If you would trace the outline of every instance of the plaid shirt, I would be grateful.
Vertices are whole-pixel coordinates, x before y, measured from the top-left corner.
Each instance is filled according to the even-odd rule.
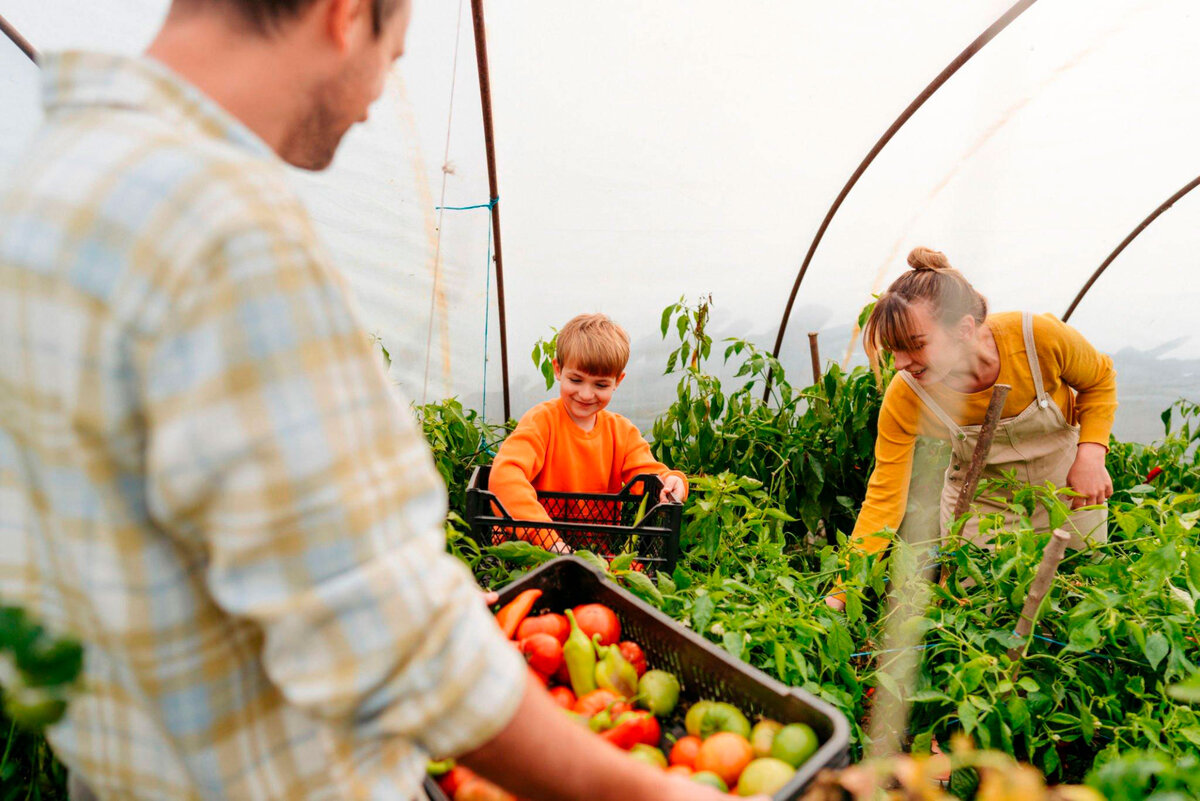
[[[461,753],[488,740],[512,717],[523,689],[525,665],[491,620],[467,569],[444,552],[445,493],[419,431],[387,383],[380,360],[348,304],[347,291],[321,248],[278,160],[264,143],[200,92],[151,60],[74,53],[47,57],[43,64],[47,121],[0,193],[0,600],[25,606],[55,632],[72,632],[86,643],[85,685],[49,738],[57,754],[103,798],[411,798],[429,755]]]

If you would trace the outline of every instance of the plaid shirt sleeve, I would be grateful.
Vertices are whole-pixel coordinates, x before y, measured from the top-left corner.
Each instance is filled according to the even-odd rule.
[[[166,534],[206,553],[205,582],[219,607],[262,628],[262,665],[288,701],[329,722],[351,727],[354,741],[403,735],[437,756],[463,753],[488,741],[512,718],[524,688],[525,664],[495,625],[467,568],[444,552],[445,492],[415,422],[390,389],[378,355],[355,318],[343,287],[327,264],[297,206],[293,213],[277,208],[215,240],[181,280],[171,321],[142,347],[141,365],[150,515]]]

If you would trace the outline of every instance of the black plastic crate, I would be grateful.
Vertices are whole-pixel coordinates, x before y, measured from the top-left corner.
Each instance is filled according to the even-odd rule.
[[[564,556],[543,565],[501,589],[499,603],[506,604],[523,590],[537,588],[544,591],[532,614],[545,610],[558,611],[594,601],[609,606],[620,618],[623,639],[635,640],[644,650],[649,667],[674,672],[681,684],[680,707],[705,699],[731,702],[750,718],[765,717],[784,723],[804,723],[812,727],[822,745],[786,786],[773,796],[774,801],[792,801],[799,798],[821,769],[843,767],[849,764],[849,723],[833,706],[798,688],[787,687],[766,674],[738,660],[606,578],[601,572],[579,558]],[[449,801],[433,780],[427,778],[424,788],[432,801]]]
[[[587,550],[607,559],[626,552],[633,552],[644,573],[653,574],[659,570],[673,571],[678,558],[682,503],[658,503],[662,483],[658,475],[646,474],[637,476],[617,493],[603,494],[560,492],[539,492],[537,496],[554,522],[516,520],[504,508],[502,503],[488,489],[490,466],[478,466],[473,473],[466,494],[465,520],[474,539],[483,547],[523,539],[544,548],[552,545],[554,533],[573,550]]]

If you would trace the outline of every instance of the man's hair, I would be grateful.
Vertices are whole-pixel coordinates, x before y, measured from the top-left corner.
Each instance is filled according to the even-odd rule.
[[[207,6],[224,6],[235,11],[260,34],[271,34],[283,23],[298,16],[317,0],[173,0],[173,7],[192,8]],[[372,21],[374,33],[378,36],[382,31],[383,25],[402,4],[411,0],[368,0],[371,4]]]
[[[630,357],[630,341],[626,332],[604,314],[581,314],[571,319],[557,335],[556,356],[560,369],[573,368],[595,376],[619,376],[624,370]]]

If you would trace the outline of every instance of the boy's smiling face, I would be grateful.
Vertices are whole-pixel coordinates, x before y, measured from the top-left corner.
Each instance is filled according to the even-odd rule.
[[[570,418],[585,431],[590,431],[594,425],[597,413],[607,407],[615,390],[624,378],[624,372],[617,376],[599,376],[590,374],[571,365],[562,366],[555,360],[553,364],[555,375],[560,387],[560,396]]]

